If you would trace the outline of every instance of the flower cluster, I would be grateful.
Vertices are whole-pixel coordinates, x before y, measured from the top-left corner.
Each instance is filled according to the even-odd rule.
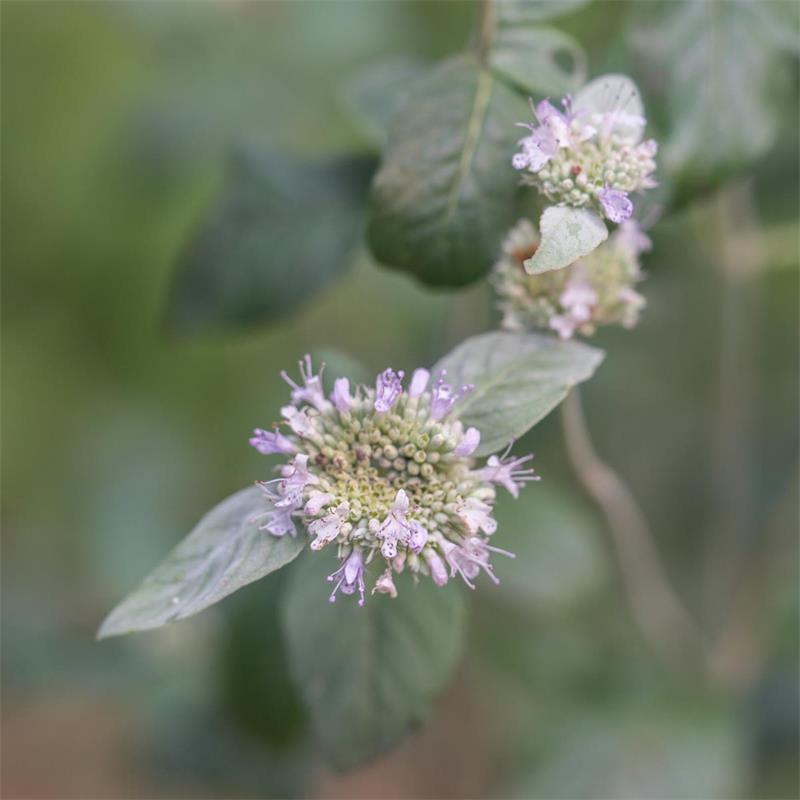
[[[525,272],[524,263],[536,251],[539,241],[537,231],[528,220],[522,219],[514,226],[503,242],[502,255],[493,268],[491,279],[499,296],[499,307],[503,314],[502,327],[512,331],[546,327],[555,331],[563,339],[570,339],[575,332],[590,336],[598,325],[619,324],[629,329],[635,325],[646,300],[632,287],[642,278],[639,262],[639,253],[650,249],[650,241],[633,220],[626,221],[612,234],[609,240],[578,261],[563,269],[532,275]]]
[[[569,96],[562,101],[563,113],[546,100],[531,106],[537,123],[518,123],[531,132],[519,142],[521,150],[513,156],[513,167],[524,172],[524,181],[534,186],[552,202],[577,207],[593,208],[616,224],[631,217],[634,206],[628,194],[656,186],[653,176],[657,143],[653,140],[640,141],[646,120],[621,108],[603,114],[573,107]]]
[[[359,605],[365,600],[367,566],[374,562],[382,565],[371,591],[396,595],[393,574],[408,569],[416,575],[428,575],[439,587],[458,574],[470,588],[481,570],[497,583],[490,559],[493,552],[514,556],[488,544],[498,525],[492,515],[498,483],[516,497],[524,483],[538,479],[526,464],[532,457],[491,456],[482,467],[472,457],[480,442],[480,432],[471,426],[465,429],[455,413],[456,402],[473,387],[452,388],[443,372],[434,382],[426,369],[416,369],[405,388],[402,373],[387,369],[379,374],[374,387],[351,387],[347,378],[337,378],[329,397],[324,392],[320,373],[315,375],[308,355],[300,365],[302,385],[282,373],[291,388],[291,404],[281,409],[283,421],[271,431],[256,429],[249,443],[263,454],[279,453],[288,456],[277,479],[261,483],[266,507],[257,519],[262,529],[275,536],[297,535],[299,527],[310,533],[312,550],[335,546],[341,566],[328,577],[334,584],[330,599],[334,602],[337,590],[347,594],[360,593]]]

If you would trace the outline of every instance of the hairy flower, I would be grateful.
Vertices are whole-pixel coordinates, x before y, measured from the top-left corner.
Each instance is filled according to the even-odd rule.
[[[653,140],[640,141],[645,120],[624,110],[627,98],[619,97],[616,109],[600,114],[573,105],[569,96],[562,101],[563,113],[546,100],[531,106],[536,123],[518,123],[530,133],[519,141],[520,151],[513,156],[512,165],[523,173],[524,182],[534,186],[552,202],[577,207],[590,207],[617,224],[630,218],[633,212],[633,203],[629,195],[657,185],[652,177],[658,144]]]
[[[404,373],[388,369],[379,374],[374,386],[351,386],[345,378],[336,379],[330,397],[326,397],[307,355],[301,363],[302,386],[284,376],[292,389],[292,404],[282,408],[284,432],[267,433],[258,428],[251,442],[260,452],[286,455],[277,479],[261,483],[266,510],[257,517],[260,527],[272,536],[308,532],[312,551],[335,547],[341,566],[328,577],[335,584],[330,600],[335,600],[337,593],[358,594],[363,605],[368,574],[375,574],[372,592],[397,595],[393,575],[406,569],[442,585],[458,573],[469,585],[481,570],[496,581],[489,557],[495,551],[487,542],[498,526],[492,514],[497,485],[503,485],[515,498],[524,483],[536,479],[531,469],[521,467],[529,458],[492,457],[481,467],[472,456],[481,441],[478,429],[464,426],[456,413],[458,399],[473,388],[466,385],[455,391],[442,373],[431,382],[428,370],[418,369],[412,375],[408,389],[403,388]]]
[[[562,339],[570,339],[574,334],[591,335],[599,325],[619,324],[627,328],[634,326],[645,303],[644,298],[633,288],[642,278],[638,255],[651,246],[649,240],[633,219],[623,222],[606,242],[578,261],[563,269],[532,275],[525,271],[523,262],[536,252],[539,241],[538,232],[529,220],[520,220],[504,239],[501,257],[494,266],[491,279],[499,296],[498,306],[503,313],[502,327],[509,330],[521,330],[537,328],[554,330]]]

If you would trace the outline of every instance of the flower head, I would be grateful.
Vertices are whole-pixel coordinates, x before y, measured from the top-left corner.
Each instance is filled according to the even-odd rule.
[[[396,595],[394,574],[405,570],[430,578],[440,587],[448,582],[448,569],[464,576],[470,585],[478,572],[485,571],[494,581],[488,539],[498,529],[493,514],[497,483],[515,493],[531,478],[531,470],[520,468],[528,459],[491,459],[480,467],[472,457],[480,442],[479,430],[464,425],[457,415],[456,403],[471,387],[452,388],[443,372],[431,386],[429,371],[420,368],[413,373],[407,389],[403,389],[403,373],[388,369],[380,373],[374,385],[352,387],[346,379],[338,378],[329,397],[325,397],[308,357],[301,362],[302,386],[287,378],[294,402],[282,409],[285,431],[256,432],[254,446],[287,455],[276,479],[261,484],[266,509],[255,519],[268,535],[282,536],[308,532],[311,550],[336,549],[341,565],[329,578],[335,584],[331,597],[358,592],[363,604],[369,575],[375,562],[383,566],[373,572],[373,592]]]
[[[511,330],[538,328],[554,330],[562,339],[570,339],[574,334],[591,335],[599,325],[616,324],[629,328],[635,325],[646,301],[633,287],[643,278],[639,263],[639,254],[650,247],[649,239],[634,220],[630,219],[623,222],[607,241],[586,256],[564,269],[533,275],[526,273],[523,264],[538,248],[538,232],[528,220],[519,221],[504,239],[502,256],[494,266],[492,280],[499,297],[499,307],[503,313],[502,327]]]
[[[628,112],[621,97],[616,107],[601,113],[574,106],[569,96],[562,101],[563,113],[546,100],[531,106],[536,123],[518,123],[530,132],[518,142],[520,149],[512,158],[513,167],[522,172],[524,181],[534,186],[552,202],[577,207],[590,207],[617,224],[629,219],[634,211],[629,194],[656,186],[653,176],[657,146],[654,140],[640,141],[646,122],[640,115]]]

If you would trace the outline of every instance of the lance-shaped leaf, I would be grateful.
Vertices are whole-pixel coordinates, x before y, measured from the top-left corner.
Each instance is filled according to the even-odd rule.
[[[525,269],[531,274],[537,274],[566,267],[582,257],[587,255],[608,238],[608,229],[598,214],[588,209],[574,208],[566,206],[552,206],[547,208],[541,216],[539,225],[540,241],[538,248],[532,257],[524,262]]]
[[[504,24],[501,16],[488,58],[492,68],[499,77],[528,93],[552,95],[562,95],[582,84],[586,76],[586,57],[580,45],[570,36],[555,29],[515,24]]]
[[[563,400],[571,387],[589,378],[603,359],[604,351],[576,342],[563,342],[543,334],[501,332],[497,331],[473,337],[463,342],[437,363],[433,370],[434,374],[446,369],[448,382],[455,386],[470,384],[475,387],[459,401],[455,409],[465,426],[475,426],[481,433],[481,442],[476,454],[485,455],[498,451],[522,435],[545,416]]]
[[[236,155],[217,201],[191,241],[178,266],[168,312],[168,327],[180,333],[237,329],[258,323],[270,322],[287,316],[343,271],[361,236],[367,188],[376,163],[371,156],[339,157],[315,163],[304,163],[271,151],[249,149]]]
[[[284,623],[293,675],[308,707],[314,730],[325,753],[334,766],[346,769],[385,751],[416,726],[427,714],[433,700],[447,680],[462,650],[464,625],[464,600],[458,586],[439,587],[426,578],[415,585],[406,573],[397,578],[398,598],[392,599],[385,595],[370,596],[363,607],[358,607],[355,597],[342,596],[333,604],[328,599],[332,586],[325,578],[337,568],[331,553],[326,552],[304,556],[293,571],[284,604]]]
[[[265,510],[263,495],[258,487],[250,487],[230,496],[205,515],[195,528],[149,576],[109,614],[98,632],[98,638],[157,628],[168,622],[184,618],[199,612],[240,588],[267,575],[293,560],[305,546],[305,536],[277,538],[260,529],[253,518]]]
[[[381,167],[375,177],[371,193],[368,238],[375,257],[385,265],[412,272],[425,283],[444,286],[461,286],[480,278],[490,268],[502,235],[516,219],[517,176],[510,163],[520,134],[514,124],[529,115],[524,99],[467,55],[445,62],[425,80],[419,81],[395,120]]]

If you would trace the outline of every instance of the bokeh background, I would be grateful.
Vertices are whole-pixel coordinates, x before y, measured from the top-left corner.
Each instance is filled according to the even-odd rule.
[[[217,500],[266,474],[264,460],[245,443],[251,427],[269,424],[286,391],[277,374],[305,352],[353,355],[373,369],[429,364],[463,338],[497,323],[486,282],[458,292],[430,291],[412,279],[376,266],[361,246],[344,273],[284,320],[236,333],[183,335],[165,321],[174,267],[219,188],[233,146],[245,140],[266,143],[304,159],[366,147],[341,88],[376,61],[394,56],[427,64],[460,48],[469,37],[476,6],[461,2],[29,3],[7,0],[2,7],[2,195],[3,327],[2,792],[5,797],[699,797],[797,797],[797,596],[798,121],[796,60],[790,62],[777,136],[768,151],[705,194],[689,194],[653,227],[654,252],[645,257],[647,310],[636,332],[610,331],[595,337],[609,357],[582,396],[600,454],[626,479],[644,509],[676,589],[714,641],[714,677],[673,670],[654,655],[633,620],[603,520],[572,475],[557,411],[525,437],[544,480],[498,510],[504,542],[519,558],[500,567],[502,586],[482,585],[472,601],[468,654],[426,726],[393,752],[345,776],[326,769],[308,742],[303,712],[287,676],[273,599],[280,579],[253,585],[199,617],[151,634],[96,643],[93,636],[103,616]],[[594,2],[558,21],[587,48],[591,74],[623,68],[639,82],[654,120],[670,116],[657,91],[671,76],[654,70],[634,31],[647,26],[651,3]]]

